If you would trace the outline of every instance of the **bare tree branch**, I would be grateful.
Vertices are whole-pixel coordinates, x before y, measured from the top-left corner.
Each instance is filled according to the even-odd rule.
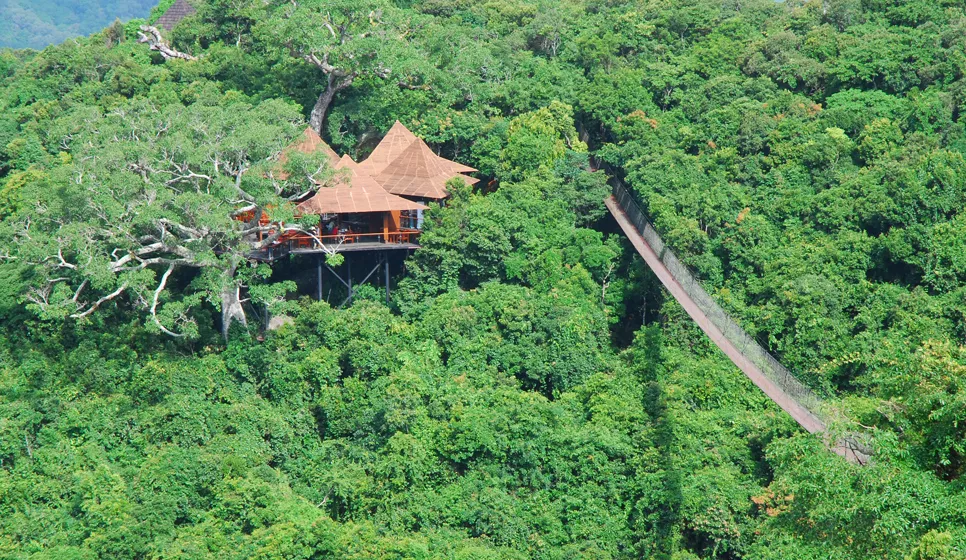
[[[85,312],[77,313],[71,315],[72,318],[82,318],[88,316],[99,308],[102,304],[114,299],[123,293],[127,289],[128,283],[124,282],[117,290],[99,299],[89,308]]]
[[[78,300],[80,295],[84,289],[88,284],[88,280],[86,279],[85,279],[78,288],[75,292],[74,297],[73,295],[72,301],[76,303]]]
[[[150,50],[158,51],[166,60],[175,58],[192,61],[198,58],[176,50],[167,45],[163,39],[159,30],[153,26],[142,25],[138,34],[139,38],[138,43],[148,43]]]
[[[160,293],[163,291],[170,276],[173,271],[175,266],[174,264],[170,264],[163,275],[159,284],[153,295],[153,301],[150,308],[150,312],[155,323],[161,331],[170,336],[179,338],[185,336],[182,334],[174,333],[165,327],[160,321],[156,313],[156,310]]]

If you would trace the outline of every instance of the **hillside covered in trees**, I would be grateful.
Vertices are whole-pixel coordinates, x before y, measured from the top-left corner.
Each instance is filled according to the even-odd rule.
[[[141,20],[35,51],[0,50],[0,559],[424,559],[966,559],[966,56],[966,7],[959,0],[562,0],[558,2],[441,0],[198,0],[195,12],[156,41],[138,42]],[[315,225],[293,212],[291,200],[307,180],[323,182],[336,172],[320,158],[279,156],[310,125],[339,152],[361,161],[397,119],[449,159],[478,168],[476,186],[450,185],[451,199],[427,211],[419,249],[394,273],[389,305],[372,285],[361,288],[350,306],[315,300],[298,289],[298,259],[277,265],[254,262],[238,208],[255,208],[277,227]],[[840,430],[867,434],[875,454],[867,467],[843,461],[766,399],[698,330],[620,235],[602,202],[609,193],[607,172],[629,184],[664,239],[703,280],[706,291],[822,398]],[[265,309],[287,321],[267,332],[258,318]]]
[[[1,0],[0,5],[0,47],[39,49],[64,40],[98,31],[117,19],[128,20],[147,17],[154,4],[154,0],[72,0],[68,1],[46,0]]]

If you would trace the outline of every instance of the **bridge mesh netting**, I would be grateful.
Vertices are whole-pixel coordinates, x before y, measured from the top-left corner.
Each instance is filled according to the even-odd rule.
[[[616,179],[612,182],[614,198],[629,220],[660,259],[674,279],[709,320],[738,351],[784,392],[818,419],[825,423],[822,413],[821,400],[815,393],[795,378],[793,374],[751,337],[745,331],[731,316],[722,309],[704,289],[689,268],[678,259],[671,249],[666,246],[658,233],[645,216],[632,194]]]

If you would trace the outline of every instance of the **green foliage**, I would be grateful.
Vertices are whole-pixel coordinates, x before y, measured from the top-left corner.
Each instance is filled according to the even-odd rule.
[[[159,330],[176,331],[184,327],[196,332],[190,311],[202,296],[215,303],[242,280],[251,283],[266,275],[238,269],[251,247],[244,239],[246,225],[232,217],[239,205],[280,208],[287,181],[269,181],[269,167],[287,140],[295,135],[299,119],[288,104],[268,101],[255,106],[239,101],[230,92],[218,98],[203,98],[187,106],[179,103],[157,107],[141,101],[119,106],[109,114],[84,109],[53,122],[49,131],[61,138],[61,147],[71,151],[50,180],[73,187],[69,189],[50,189],[45,173],[10,174],[3,192],[15,210],[7,221],[11,238],[10,250],[23,259],[50,265],[36,267],[29,301],[43,316],[83,318],[114,297],[134,295],[148,308]],[[158,299],[172,271],[192,267],[202,272],[185,292],[158,314]],[[159,265],[168,268],[157,280],[150,267]]]
[[[565,1],[243,2],[209,0],[166,38],[198,60],[166,60],[135,41],[138,20],[36,52],[0,51],[0,558],[713,558],[962,559],[966,540],[964,356],[966,273],[963,5],[954,1]],[[294,156],[283,166],[292,179],[277,181],[277,153],[311,121],[333,146],[361,160],[397,118],[444,155],[480,169],[475,189],[453,181],[449,200],[428,210],[419,248],[393,282],[393,300],[367,285],[344,310],[295,298],[301,271],[276,283],[269,265],[249,263],[253,224],[231,218],[242,207],[294,228],[318,225],[292,211],[308,177],[325,181],[330,171],[319,158]],[[633,187],[661,235],[744,327],[820,393],[846,429],[872,433],[876,455],[865,469],[847,464],[804,433],[730,364],[667,295],[606,218],[604,161]],[[48,8],[11,3],[0,34]],[[277,316],[269,331],[255,324],[215,330],[266,310]],[[98,25],[147,13],[115,11]]]
[[[534,166],[552,168],[554,164],[565,156],[568,150],[580,153],[586,152],[586,145],[579,141],[573,125],[573,111],[571,106],[555,101],[548,106],[512,119],[507,127],[505,144],[500,153],[501,167],[498,175],[501,179],[510,181],[522,179]]]
[[[918,546],[913,550],[911,555],[906,556],[906,560],[955,560],[964,558],[963,553],[957,552],[954,548],[954,540],[952,535],[948,532],[940,532],[933,530],[923,536]]]

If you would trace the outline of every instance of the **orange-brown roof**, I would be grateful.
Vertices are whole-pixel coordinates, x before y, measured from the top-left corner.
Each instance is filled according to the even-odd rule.
[[[323,153],[328,159],[330,164],[334,166],[340,159],[338,155],[311,127],[307,127],[299,139],[294,142],[284,149],[279,157],[279,169],[277,173],[280,179],[284,180],[288,179],[288,174],[280,169],[288,161],[288,154],[294,151],[304,154],[312,154],[318,152]]]
[[[297,210],[304,214],[327,214],[380,212],[427,209],[426,206],[389,193],[370,177],[358,170],[352,170],[351,175],[332,187],[322,187],[310,198],[297,206]]]
[[[444,162],[448,163],[452,172],[457,173],[470,173],[477,172],[478,170],[460,163],[437,156]]]
[[[341,169],[350,169],[354,171],[358,171],[360,164],[354,161],[351,157],[346,154],[341,157],[334,165],[334,169],[338,170]]]
[[[441,199],[449,196],[444,183],[457,176],[470,184],[475,184],[479,180],[454,173],[448,161],[438,157],[423,141],[418,139],[413,142],[378,175],[373,179],[389,192],[397,195],[431,199]]]
[[[374,177],[383,171],[389,163],[397,157],[418,138],[410,130],[397,120],[373,151],[364,161],[359,164],[362,171]]]
[[[383,172],[389,164],[414,142],[424,142],[397,120],[386,135],[373,151],[368,158],[359,164],[365,172],[374,177]],[[434,158],[438,160],[439,164],[453,173],[470,173],[478,171],[473,168],[441,157],[433,153]]]

